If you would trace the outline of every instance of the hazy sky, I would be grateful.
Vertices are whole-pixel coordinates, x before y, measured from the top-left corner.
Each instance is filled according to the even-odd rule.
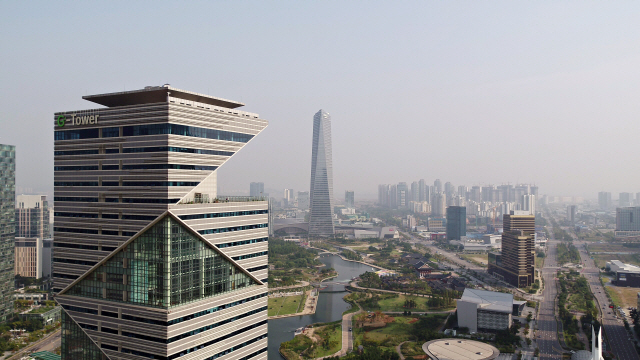
[[[438,178],[460,185],[536,182],[542,194],[595,196],[599,190],[640,192],[639,142],[640,78],[640,2],[593,2],[349,1],[103,2],[4,2],[0,2],[0,97],[1,101],[0,142],[17,145],[17,186],[38,191],[53,191],[53,137],[52,116],[53,112],[98,107],[81,99],[82,95],[135,89],[168,83],[175,87],[246,102],[244,110],[255,112],[271,122],[268,128],[218,171],[222,193],[248,192],[250,181],[263,181],[266,188],[309,190],[313,114],[321,108],[332,114],[335,197],[342,198],[345,189],[355,189],[357,198],[377,196],[377,184]]]

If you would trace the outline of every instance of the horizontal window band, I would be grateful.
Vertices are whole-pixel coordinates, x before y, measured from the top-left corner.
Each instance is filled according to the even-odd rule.
[[[93,266],[97,264],[97,262],[88,261],[71,259],[55,258],[53,258],[53,262],[56,263],[63,263],[79,265]]]
[[[241,216],[263,214],[268,214],[268,210],[263,210],[244,211],[228,212],[217,213],[195,214],[177,216],[182,220],[192,220],[210,218],[228,217],[235,216]]]
[[[251,254],[247,254],[245,255],[232,257],[233,260],[235,261],[253,258],[255,257],[264,256],[268,255],[268,251],[262,251],[264,252],[259,252]]]
[[[135,153],[158,152],[174,152],[189,153],[210,155],[229,156],[233,156],[234,152],[225,151],[209,150],[189,148],[176,147],[166,146],[160,147],[153,147],[131,148],[123,148],[123,153]]]
[[[269,224],[256,224],[252,225],[239,226],[231,227],[214,229],[200,230],[197,232],[203,235],[229,232],[245,230],[261,228],[267,228]]]
[[[215,246],[219,248],[223,248],[237,246],[250,244],[263,242],[268,241],[268,238],[261,238],[257,239],[254,239],[241,241],[229,242],[230,243],[215,244]]]

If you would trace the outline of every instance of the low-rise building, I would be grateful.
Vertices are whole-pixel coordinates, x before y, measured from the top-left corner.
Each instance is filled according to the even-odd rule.
[[[495,331],[508,329],[512,321],[512,314],[514,310],[514,301],[513,294],[466,288],[461,299],[457,300],[457,314],[459,327],[467,327],[470,332],[487,331]]]
[[[606,263],[606,270],[615,273],[615,277],[614,284],[618,286],[635,287],[640,287],[640,267],[634,265],[622,263],[621,261],[617,260],[612,260]]]

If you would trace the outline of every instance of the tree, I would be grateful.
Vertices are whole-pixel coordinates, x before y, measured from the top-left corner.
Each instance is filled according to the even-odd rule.
[[[531,311],[529,311],[527,316],[526,318],[527,322],[533,321],[532,320],[532,318],[533,316]]]

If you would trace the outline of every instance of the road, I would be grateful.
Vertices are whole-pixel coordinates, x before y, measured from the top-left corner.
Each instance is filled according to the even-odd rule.
[[[619,360],[639,360],[640,358],[635,350],[633,342],[630,336],[626,330],[622,321],[615,316],[613,310],[609,308],[609,302],[599,279],[599,269],[596,268],[594,262],[588,255],[584,243],[574,242],[578,248],[584,268],[582,273],[588,281],[592,292],[595,296],[602,316],[601,322],[603,325],[611,350]]]
[[[540,351],[540,360],[547,360],[553,359],[558,360],[562,359],[563,350],[558,340],[555,300],[557,296],[557,290],[555,276],[558,269],[556,259],[557,247],[556,249],[557,242],[554,240],[549,240],[547,253],[544,266],[542,269],[542,276],[544,280],[544,285],[543,298],[540,304],[537,321],[537,331],[535,340]]]
[[[29,347],[25,348],[21,350],[15,354],[4,357],[0,357],[0,359],[20,359],[20,357],[26,354],[30,354],[35,352],[44,351],[52,351],[61,345],[61,332],[59,329],[58,331],[50,335],[46,338]]]

